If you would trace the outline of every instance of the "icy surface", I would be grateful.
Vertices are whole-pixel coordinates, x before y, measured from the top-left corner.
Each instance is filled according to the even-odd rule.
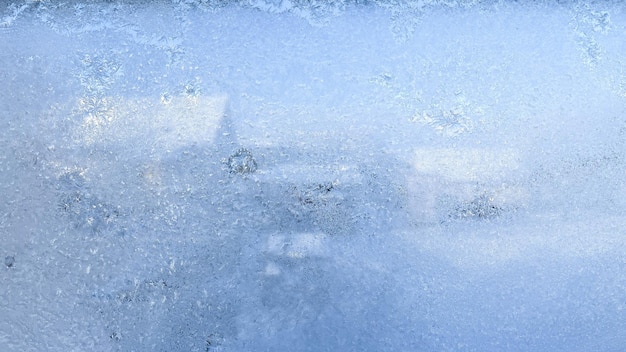
[[[550,1],[276,0],[78,1],[16,0],[0,7],[0,351],[622,351],[626,349],[626,71],[626,7],[619,1]]]

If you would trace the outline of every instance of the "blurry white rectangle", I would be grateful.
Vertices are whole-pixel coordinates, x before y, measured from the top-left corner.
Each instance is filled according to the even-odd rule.
[[[408,177],[408,200],[411,218],[417,223],[428,223],[467,218],[481,219],[498,217],[504,213],[524,206],[528,197],[527,191],[520,186],[519,179],[520,158],[514,150],[506,149],[501,150],[472,148],[466,149],[440,148],[427,148],[415,150],[412,167],[415,173]]]
[[[143,98],[133,99],[111,98],[103,99],[101,109],[88,113],[77,131],[77,135],[86,145],[104,143],[121,143],[141,146],[163,151],[174,150],[188,145],[210,143],[214,142],[217,132],[220,127],[227,108],[228,99],[225,94],[215,96],[168,97],[158,100]]]
[[[519,168],[519,160],[516,152],[512,150],[477,149],[429,148],[415,150],[414,168],[417,173],[440,177],[453,182],[486,181],[506,176]]]

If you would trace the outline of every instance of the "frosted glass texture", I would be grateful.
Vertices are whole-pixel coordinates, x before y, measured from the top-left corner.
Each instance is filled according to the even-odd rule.
[[[0,5],[0,351],[622,351],[626,349],[626,114],[626,8],[621,1],[251,0],[74,1],[16,0]]]

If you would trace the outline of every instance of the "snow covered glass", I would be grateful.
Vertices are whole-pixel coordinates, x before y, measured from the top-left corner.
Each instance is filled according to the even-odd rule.
[[[14,0],[0,3],[0,351],[626,351],[626,77],[626,6],[620,1],[354,0],[234,0],[90,1]]]

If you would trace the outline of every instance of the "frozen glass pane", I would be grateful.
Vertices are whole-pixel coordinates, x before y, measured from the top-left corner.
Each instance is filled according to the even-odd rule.
[[[625,6],[619,1],[313,0],[249,0],[77,1],[15,0],[0,7],[0,351],[616,351],[625,349],[626,255],[626,142]]]

